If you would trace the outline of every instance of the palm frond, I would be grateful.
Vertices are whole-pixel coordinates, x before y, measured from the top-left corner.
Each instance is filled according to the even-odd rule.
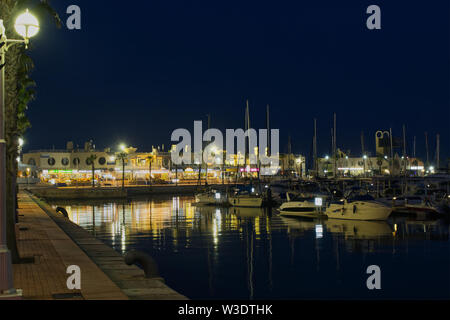
[[[39,4],[36,7],[38,10],[43,11],[50,15],[53,19],[57,27],[60,28],[62,27],[62,22],[59,15],[51,6],[49,2],[49,0],[41,0]]]
[[[50,4],[50,0],[42,0],[38,1],[34,0],[17,0],[13,11],[17,13],[24,10],[28,8],[33,11],[33,13],[40,17],[42,20],[47,14],[51,16],[55,24],[58,28],[62,28],[62,21],[59,15],[56,11]]]

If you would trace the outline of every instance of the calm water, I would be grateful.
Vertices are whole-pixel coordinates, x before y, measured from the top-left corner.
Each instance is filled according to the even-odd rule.
[[[72,220],[121,253],[134,249],[145,251],[157,260],[161,275],[169,286],[192,299],[329,299],[364,298],[387,299],[450,298],[450,258],[449,225],[443,221],[417,221],[410,218],[392,218],[387,222],[366,222],[335,220],[305,220],[281,217],[264,209],[230,209],[192,206],[193,198],[176,197],[168,199],[136,200],[126,203],[58,203],[66,208]],[[369,291],[366,286],[367,275],[366,270],[369,265],[380,265],[382,290]]]

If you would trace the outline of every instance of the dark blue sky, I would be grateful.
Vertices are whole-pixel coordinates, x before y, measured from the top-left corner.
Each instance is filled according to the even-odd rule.
[[[169,144],[171,132],[177,128],[192,128],[194,120],[206,120],[206,114],[211,113],[213,128],[243,128],[245,100],[250,99],[253,127],[265,127],[265,104],[271,105],[273,127],[281,129],[282,147],[286,147],[288,134],[292,136],[294,151],[310,154],[313,118],[317,116],[319,124],[319,152],[324,155],[329,150],[333,111],[338,113],[338,146],[355,154],[360,154],[360,133],[364,130],[367,147],[373,149],[375,130],[392,128],[400,137],[402,124],[406,123],[410,151],[413,137],[417,135],[417,152],[424,154],[424,132],[428,130],[433,150],[435,133],[441,133],[441,155],[450,156],[450,51],[449,2],[440,0],[428,1],[361,1],[349,0],[311,1],[161,0],[125,2],[121,1],[62,0],[53,2],[65,22],[65,8],[72,3],[82,8],[82,31],[70,31],[65,28],[59,30],[46,22],[33,42],[32,53],[36,66],[33,76],[38,84],[38,98],[30,107],[29,114],[33,126],[26,135],[28,149],[55,147],[63,149],[66,141],[73,140],[81,146],[85,140],[93,139],[98,147],[115,146],[122,141],[146,151],[152,145]],[[370,31],[366,28],[366,8],[372,4],[380,5],[382,12],[382,30]]]

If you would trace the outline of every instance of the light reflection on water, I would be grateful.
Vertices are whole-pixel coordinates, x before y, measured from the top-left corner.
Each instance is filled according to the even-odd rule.
[[[401,298],[450,298],[449,225],[442,221],[416,221],[410,218],[392,218],[387,222],[374,222],[339,220],[306,220],[282,217],[265,209],[237,208],[195,207],[191,197],[175,197],[170,199],[136,200],[126,203],[57,203],[67,209],[70,219],[121,253],[133,249],[142,250],[154,257],[167,284],[192,299],[290,299],[327,298],[331,299],[360,298],[392,299]],[[380,265],[382,273],[382,291],[369,291],[366,286],[367,268],[371,264]]]

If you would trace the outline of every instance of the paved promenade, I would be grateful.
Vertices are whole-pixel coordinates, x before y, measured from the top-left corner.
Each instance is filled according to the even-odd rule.
[[[20,256],[24,258],[34,258],[34,262],[14,265],[14,284],[16,288],[23,290],[23,299],[54,300],[116,300],[139,299],[186,299],[166,286],[161,279],[145,279],[143,271],[135,266],[126,266],[121,255],[94,238],[87,232],[63,217],[56,214],[52,217],[51,208],[42,203],[37,204],[27,193],[21,192],[19,196],[19,222],[17,226],[17,240]],[[67,277],[66,270],[69,265],[78,265],[81,270],[81,290],[69,290],[66,285]]]

